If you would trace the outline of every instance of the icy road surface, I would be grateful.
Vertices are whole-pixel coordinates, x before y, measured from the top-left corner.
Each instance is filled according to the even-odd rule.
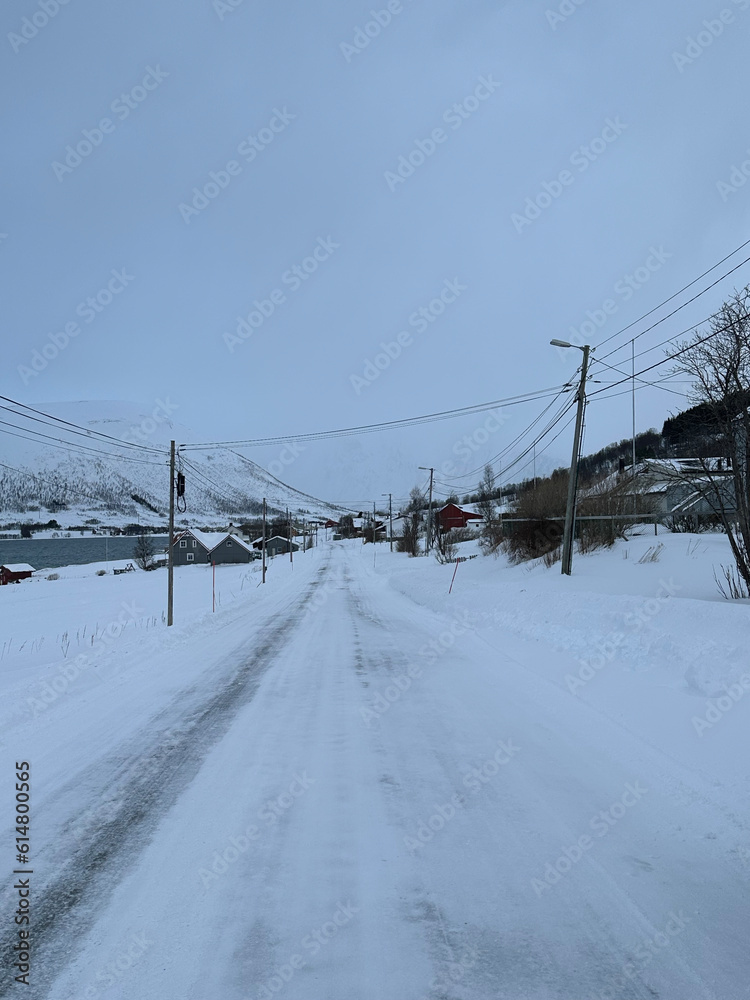
[[[532,669],[539,658],[563,657],[541,642],[473,629],[458,616],[447,619],[391,587],[387,574],[374,570],[369,546],[337,545],[296,559],[294,573],[270,582],[257,599],[225,609],[211,624],[131,647],[120,681],[71,689],[59,705],[6,735],[5,757],[23,753],[32,759],[34,872],[31,988],[16,985],[8,971],[14,932],[8,879],[2,893],[4,979],[0,994],[60,1000],[267,1000],[600,1000],[733,1000],[750,996],[750,878],[735,845],[747,843],[747,803],[733,802],[719,779],[696,770]]]

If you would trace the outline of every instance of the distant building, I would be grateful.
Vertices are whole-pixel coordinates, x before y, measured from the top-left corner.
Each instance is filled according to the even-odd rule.
[[[30,578],[35,569],[30,564],[22,563],[18,564],[7,564],[0,566],[0,585],[6,585],[12,583],[17,583],[23,580]]]
[[[440,531],[444,533],[449,531],[454,528],[466,528],[473,521],[482,521],[482,516],[466,508],[462,508],[453,503],[449,503],[438,511],[438,520]]]
[[[278,554],[288,554],[290,543],[288,538],[276,535],[266,539],[266,550],[267,556],[272,557]],[[253,549],[257,551],[262,551],[262,537],[251,543]],[[291,544],[292,552],[299,551],[299,546],[293,542]]]
[[[237,536],[226,532],[205,532],[194,529],[189,529],[178,534],[174,542],[174,565],[207,564],[227,564],[248,563],[256,557],[250,545]]]

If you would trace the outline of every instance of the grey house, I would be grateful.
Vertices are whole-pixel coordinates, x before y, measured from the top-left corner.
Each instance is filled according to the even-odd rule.
[[[174,544],[174,565],[204,564],[225,564],[248,563],[257,557],[250,546],[237,536],[224,532],[203,532],[191,529],[183,532],[176,536]]]
[[[266,550],[267,556],[272,557],[278,554],[289,554],[290,541],[286,537],[277,535],[270,538],[266,539]],[[252,548],[258,551],[262,551],[262,538],[255,540],[252,544]],[[291,544],[292,553],[298,551],[300,546],[293,542]]]
[[[634,479],[630,474],[619,494],[628,511],[634,492],[638,511],[662,517],[692,514],[703,517],[715,514],[718,508],[717,490],[721,498],[721,505],[728,511],[735,510],[734,485],[731,467],[721,458],[694,459],[682,458],[678,459],[647,459],[638,464]],[[617,478],[613,477],[609,478],[616,491]]]

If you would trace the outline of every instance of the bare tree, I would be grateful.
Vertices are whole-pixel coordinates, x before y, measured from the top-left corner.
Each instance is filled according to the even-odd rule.
[[[484,469],[483,475],[478,487],[477,511],[483,518],[481,531],[482,547],[485,552],[496,552],[502,538],[502,526],[498,519],[496,496],[495,478],[492,465],[488,463]]]
[[[750,589],[750,496],[748,471],[750,467],[750,285],[734,294],[711,320],[709,335],[696,331],[690,339],[680,344],[681,353],[674,370],[693,379],[692,401],[705,405],[713,418],[720,444],[731,470],[727,471],[720,456],[713,459],[699,459],[701,478],[691,477],[691,486],[708,501],[711,508],[719,517],[728,536],[738,574]]]
[[[406,552],[411,556],[417,556],[419,552],[419,543],[420,529],[424,504],[424,496],[416,485],[411,491],[409,503],[404,512],[404,523],[402,536],[398,539],[397,548],[399,552]]]
[[[141,533],[138,537],[134,546],[133,555],[137,565],[143,570],[150,570],[154,567],[155,545],[152,537]]]

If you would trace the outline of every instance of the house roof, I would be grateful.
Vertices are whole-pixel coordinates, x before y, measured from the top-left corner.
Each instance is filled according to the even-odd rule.
[[[189,535],[197,540],[206,551],[210,553],[227,539],[231,539],[232,543],[240,546],[248,551],[251,551],[251,545],[245,542],[238,536],[230,532],[206,532],[195,529],[187,529],[177,536],[176,541]]]
[[[284,535],[274,535],[266,539],[266,545],[273,540],[280,540],[288,543],[289,539]],[[249,543],[248,542],[248,547],[254,547],[261,546],[263,540],[262,535],[256,539]],[[292,540],[292,544],[295,545],[298,544]]]
[[[34,567],[26,563],[18,563],[16,564],[1,564],[0,569],[4,569],[14,573],[25,572],[35,572]]]
[[[456,511],[466,517],[474,519],[477,518],[481,519],[482,515],[476,512],[472,509],[472,505],[466,505],[462,506],[452,503],[448,503],[437,512],[442,513],[448,511]]]

